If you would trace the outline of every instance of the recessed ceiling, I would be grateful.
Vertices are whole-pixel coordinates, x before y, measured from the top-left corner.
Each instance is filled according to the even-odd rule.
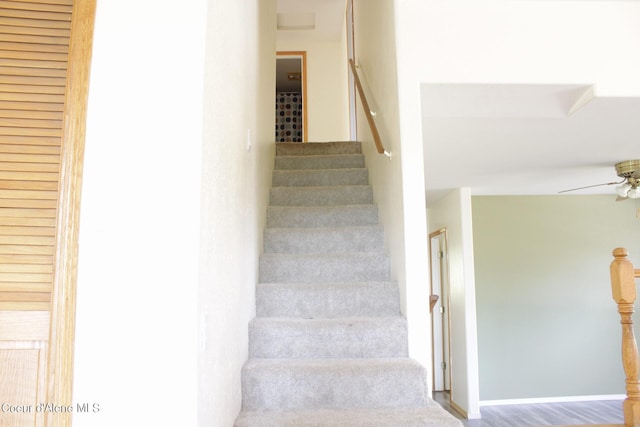
[[[344,32],[346,8],[346,0],[277,0],[278,26],[277,39],[283,41],[339,41]]]
[[[290,12],[285,12],[281,13],[277,13],[277,31],[299,31],[316,30],[316,16],[315,12],[300,12],[296,13]]]
[[[566,189],[619,180],[613,165],[619,161],[640,158],[640,98],[594,98],[589,86],[569,85],[426,85],[422,86],[423,130],[427,203],[431,204],[453,189],[468,186],[474,195],[516,195],[555,194]],[[578,191],[570,194],[611,194],[615,200],[614,188],[605,186]]]

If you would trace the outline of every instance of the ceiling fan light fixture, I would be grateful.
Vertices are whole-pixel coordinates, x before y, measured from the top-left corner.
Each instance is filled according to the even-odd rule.
[[[623,197],[628,197],[628,194],[632,187],[630,184],[625,182],[625,183],[617,187],[616,188],[615,190],[618,196]]]
[[[637,187],[632,187],[627,193],[627,197],[632,199],[636,199],[640,198],[640,189]]]

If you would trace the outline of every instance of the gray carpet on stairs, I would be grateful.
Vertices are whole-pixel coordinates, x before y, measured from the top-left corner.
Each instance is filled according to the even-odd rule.
[[[235,423],[236,427],[338,426],[367,427],[455,427],[463,425],[428,397],[427,371],[408,356],[406,320],[400,315],[398,286],[391,278],[389,258],[384,246],[384,232],[379,223],[360,142],[333,142],[328,143],[278,143],[264,239],[264,253],[260,258],[260,271],[256,294],[256,317],[249,326],[249,359],[242,370],[242,409]]]
[[[359,316],[357,317],[398,316],[400,312],[399,301],[399,290],[396,282],[345,282],[343,283],[261,283],[256,290],[256,308],[258,317],[285,317],[309,319]],[[287,300],[287,305],[281,302]]]
[[[243,411],[236,421],[235,427],[280,427],[284,426],[307,427],[434,427],[463,426],[460,422],[452,419],[451,415],[435,402],[431,402],[424,406],[401,408],[331,409],[312,409],[292,411]]]

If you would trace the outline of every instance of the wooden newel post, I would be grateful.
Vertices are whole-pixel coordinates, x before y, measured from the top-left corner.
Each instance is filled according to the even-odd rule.
[[[636,297],[635,278],[633,264],[627,259],[628,253],[625,248],[616,248],[613,252],[614,259],[610,266],[611,282],[613,299],[617,304],[621,318],[622,332],[622,355],[623,365],[626,376],[626,387],[627,397],[623,404],[625,426],[640,426],[640,383],[638,379],[640,368],[640,362],[637,345],[634,333],[632,316],[634,312],[634,304]]]

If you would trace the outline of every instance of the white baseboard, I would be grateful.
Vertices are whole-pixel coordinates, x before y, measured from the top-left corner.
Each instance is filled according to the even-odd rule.
[[[513,399],[499,400],[488,400],[479,402],[479,407],[488,406],[515,405],[524,404],[553,403],[577,402],[588,401],[620,400],[625,400],[626,395],[599,395],[577,396],[564,396],[560,397],[538,398]]]
[[[481,413],[479,412],[468,413],[468,412],[464,410],[453,401],[451,400],[450,402],[451,408],[457,412],[465,419],[481,419]]]
[[[479,412],[477,413],[470,413],[467,415],[467,419],[470,420],[474,420],[481,419],[481,413]]]

